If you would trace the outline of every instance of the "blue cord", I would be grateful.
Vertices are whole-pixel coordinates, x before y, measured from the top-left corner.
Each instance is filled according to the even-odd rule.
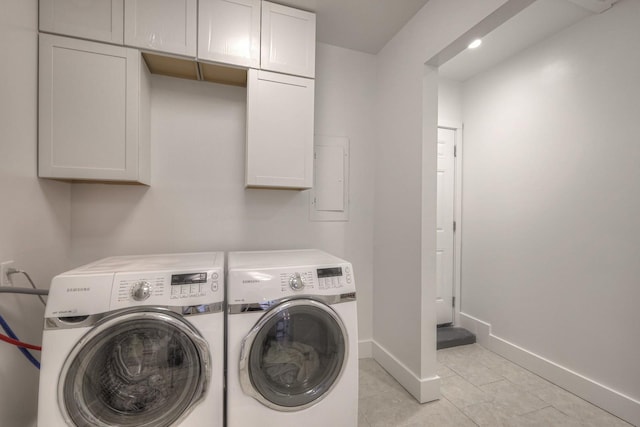
[[[40,369],[40,362],[26,349],[22,347],[17,347],[29,361],[38,369]],[[14,339],[19,341],[19,338],[15,334],[7,323],[0,314],[0,324],[8,336]]]

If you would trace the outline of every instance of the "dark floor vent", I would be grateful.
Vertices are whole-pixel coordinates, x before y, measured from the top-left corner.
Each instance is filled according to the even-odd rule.
[[[437,350],[453,347],[475,343],[476,339],[475,335],[464,328],[451,326],[443,326],[437,328]]]

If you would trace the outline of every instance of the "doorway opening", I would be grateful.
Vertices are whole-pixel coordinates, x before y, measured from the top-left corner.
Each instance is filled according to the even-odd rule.
[[[457,229],[455,200],[456,196],[456,185],[457,129],[448,127],[438,127],[437,150],[437,203],[436,226],[436,317],[438,325],[453,324],[455,307],[455,291],[454,293],[456,271],[455,266],[455,236]]]

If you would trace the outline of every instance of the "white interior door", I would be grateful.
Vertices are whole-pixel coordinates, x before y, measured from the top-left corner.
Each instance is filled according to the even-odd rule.
[[[453,317],[454,256],[454,199],[455,177],[455,130],[438,128],[437,159],[437,220],[436,275],[437,281],[436,306],[437,324],[452,323]]]

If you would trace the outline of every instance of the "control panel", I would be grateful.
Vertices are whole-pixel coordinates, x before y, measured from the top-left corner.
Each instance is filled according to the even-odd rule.
[[[123,308],[142,304],[147,305],[157,304],[161,305],[180,306],[201,303],[210,303],[222,301],[222,273],[217,270],[208,270],[210,271],[143,273],[134,274],[130,273],[116,274],[111,297],[111,308]]]
[[[319,289],[326,289],[343,287],[352,283],[351,269],[348,265],[344,267],[340,267],[320,268],[316,270],[319,284]]]
[[[301,291],[309,292],[313,290],[328,290],[345,287],[352,283],[351,267],[347,265],[345,266],[340,266],[288,272],[280,272],[280,277],[281,289],[283,292],[290,291],[296,292]]]
[[[316,296],[320,299],[333,301],[339,296],[356,293],[355,273],[352,266],[349,262],[317,249],[303,249],[299,250],[286,250],[243,252],[232,252],[228,254],[227,273],[227,306],[257,304],[263,307],[269,306],[275,301],[291,298],[303,298]]]
[[[313,275],[311,271],[299,271],[301,272],[296,271],[294,272],[284,272],[280,273],[280,282],[282,291],[302,291],[306,288],[313,289],[314,287]]]
[[[177,274],[171,275],[171,299],[179,299],[191,297],[199,297],[206,296],[208,292],[217,292],[219,288],[219,273],[213,271],[210,275],[210,280],[208,280],[208,276],[206,272],[201,272],[197,273]]]
[[[248,269],[229,270],[227,279],[229,284],[227,294],[229,304],[248,303],[260,303],[298,295],[339,295],[345,293],[355,292],[355,283],[351,263],[337,263],[312,266],[306,266],[277,268]]]

